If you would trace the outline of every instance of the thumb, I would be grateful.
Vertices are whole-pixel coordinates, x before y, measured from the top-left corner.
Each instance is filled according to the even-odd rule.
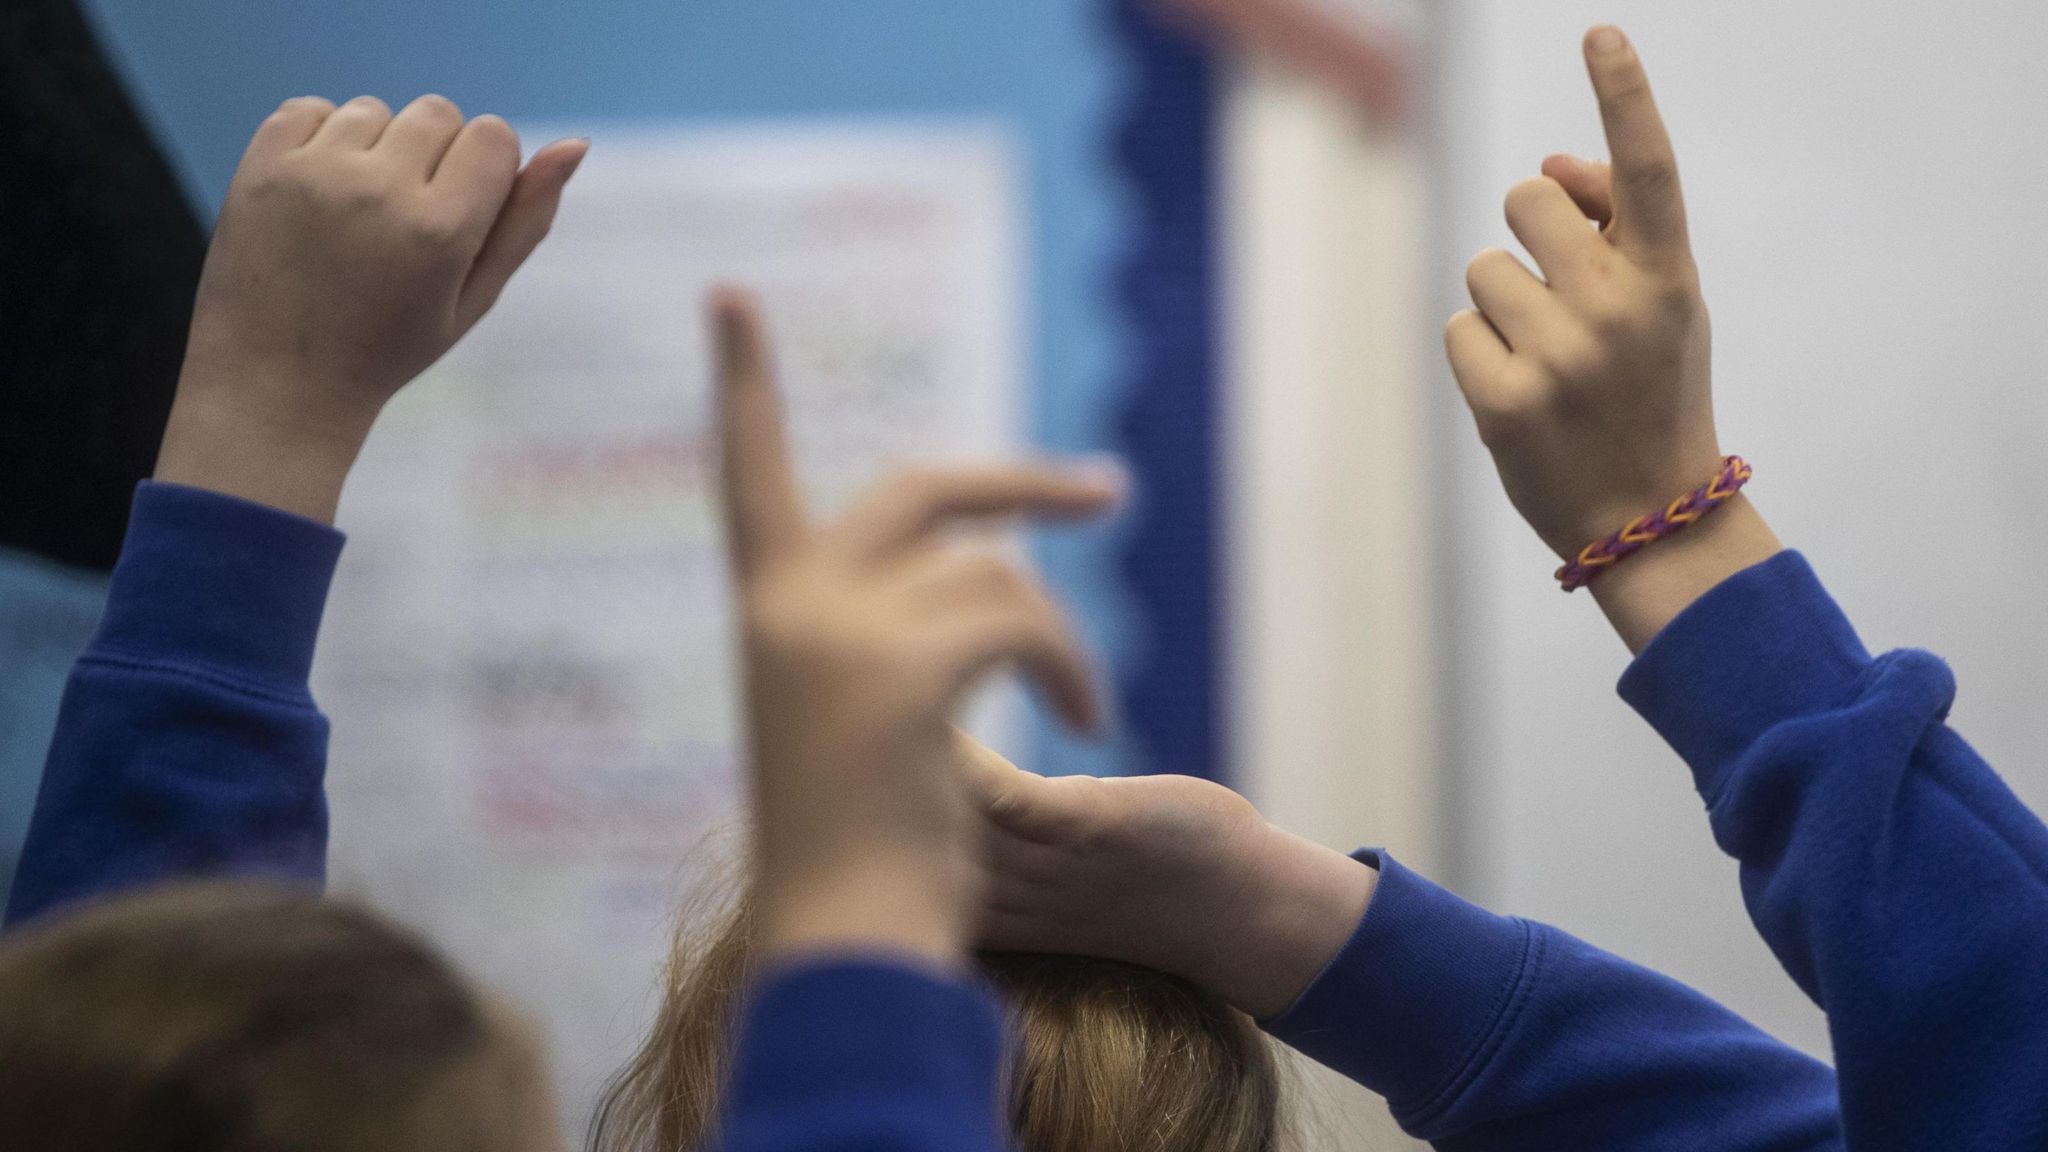
[[[564,187],[589,151],[588,139],[555,141],[538,151],[518,174],[461,291],[457,314],[462,330],[467,331],[490,309],[511,277],[546,237],[555,217]]]
[[[956,758],[967,778],[969,794],[991,825],[1025,841],[1046,842],[1057,840],[1063,832],[1086,815],[1092,790],[1087,787],[1101,782],[1086,778],[1049,778],[1021,768],[968,734],[955,729]]]
[[[1014,788],[1017,778],[1026,774],[1007,759],[963,730],[955,728],[953,734],[956,760],[968,780],[970,793],[986,805],[999,802]]]

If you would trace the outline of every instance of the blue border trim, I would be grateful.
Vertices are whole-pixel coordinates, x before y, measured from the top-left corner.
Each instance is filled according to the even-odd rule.
[[[1222,662],[1224,593],[1218,525],[1217,477],[1220,471],[1216,211],[1218,69],[1211,53],[1186,32],[1163,23],[1148,0],[1112,0],[1115,28],[1129,59],[1133,88],[1115,135],[1115,153],[1135,197],[1133,238],[1115,276],[1116,297],[1135,342],[1118,430],[1140,501],[1119,558],[1119,568],[1139,606],[1145,634],[1137,659],[1118,687],[1143,770],[1180,773],[1227,781],[1227,685]]]

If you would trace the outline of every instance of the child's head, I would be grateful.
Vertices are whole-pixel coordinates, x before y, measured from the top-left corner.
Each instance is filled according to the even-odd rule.
[[[273,886],[185,885],[112,901],[26,930],[0,946],[0,1125],[8,1147],[31,1152],[321,1152],[375,1148],[383,1152],[558,1152],[559,1135],[540,1049],[523,1024],[485,999],[425,944],[364,910]]]
[[[1250,1019],[1190,983],[1155,971],[1115,962],[1073,957],[1002,953],[981,955],[977,964],[1009,1011],[1012,1039],[1004,1086],[1011,1128],[1021,1152],[1271,1152],[1280,1146],[1282,1078],[1273,1048]],[[595,1143],[600,1152],[686,1152],[704,1147],[725,1082],[733,1020],[749,975],[749,909],[743,901],[708,927],[687,924],[679,933],[658,1020],[641,1051],[613,1085],[600,1113]]]

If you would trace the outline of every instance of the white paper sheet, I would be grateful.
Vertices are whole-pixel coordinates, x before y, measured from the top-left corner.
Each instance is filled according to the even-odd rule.
[[[351,536],[327,618],[314,686],[333,721],[333,888],[366,897],[434,935],[474,974],[539,1014],[552,1041],[570,1123],[581,1124],[600,1084],[630,1053],[651,1013],[670,909],[702,861],[734,850],[701,843],[735,812],[735,712],[723,554],[707,487],[707,354],[700,302],[708,284],[727,277],[756,287],[766,299],[808,489],[820,510],[836,506],[890,461],[1011,451],[1021,411],[1018,184],[1005,137],[984,127],[849,126],[813,129],[599,131],[548,241],[470,338],[391,407],[350,483],[340,522]]]

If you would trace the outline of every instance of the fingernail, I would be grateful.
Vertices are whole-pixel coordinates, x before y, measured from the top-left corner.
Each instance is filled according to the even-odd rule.
[[[1619,28],[1610,25],[1596,28],[1592,32],[1589,39],[1590,47],[1595,54],[1606,55],[1620,51],[1627,46],[1627,40]]]
[[[1082,458],[1073,464],[1071,474],[1080,482],[1097,484],[1107,489],[1120,501],[1129,492],[1130,478],[1128,470],[1122,461],[1111,455],[1096,455]]]
[[[590,142],[588,138],[577,138],[585,147],[575,155],[569,163],[564,178],[564,185],[573,177],[588,154]]]

